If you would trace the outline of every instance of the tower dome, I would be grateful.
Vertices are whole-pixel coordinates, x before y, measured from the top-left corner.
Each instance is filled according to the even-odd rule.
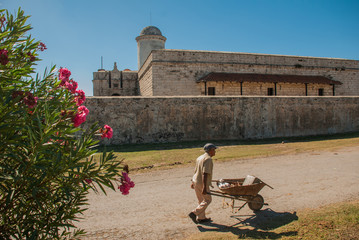
[[[146,27],[141,31],[140,36],[147,35],[158,35],[162,36],[162,33],[161,32],[157,27],[153,26],[148,26]]]
[[[152,50],[165,49],[165,45],[166,37],[163,36],[161,32],[157,27],[153,26],[147,26],[141,31],[140,36],[136,37],[138,53],[138,70],[140,69],[150,54]]]

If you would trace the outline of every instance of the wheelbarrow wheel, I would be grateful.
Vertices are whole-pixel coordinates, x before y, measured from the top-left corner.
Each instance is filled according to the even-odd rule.
[[[255,196],[250,199],[250,201],[248,201],[248,205],[250,209],[254,211],[258,211],[262,208],[264,204],[264,200],[262,196],[258,194],[258,195]]]

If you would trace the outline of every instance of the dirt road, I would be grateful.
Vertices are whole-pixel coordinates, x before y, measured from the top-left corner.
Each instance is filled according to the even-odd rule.
[[[89,194],[90,207],[85,214],[85,219],[77,225],[88,232],[87,239],[181,239],[191,234],[201,231],[212,230],[204,226],[197,226],[186,216],[196,205],[196,199],[193,191],[190,187],[190,179],[193,173],[193,166],[189,167],[132,175],[136,185],[126,197],[119,192],[113,192],[109,191],[107,196],[100,194]],[[315,208],[326,204],[354,199],[359,199],[359,146],[357,147],[345,148],[332,152],[315,152],[293,155],[278,156],[258,159],[234,161],[223,163],[216,163],[214,158],[214,179],[227,178],[240,178],[250,174],[258,177],[273,187],[273,190],[265,186],[260,193],[269,205],[263,207],[264,212],[270,212],[280,214],[290,213],[299,209],[308,208]],[[246,205],[236,217],[230,209],[222,209],[222,198],[213,197],[213,201],[209,207],[207,215],[213,219],[213,226],[223,231],[231,231],[233,226],[253,217],[253,213]]]

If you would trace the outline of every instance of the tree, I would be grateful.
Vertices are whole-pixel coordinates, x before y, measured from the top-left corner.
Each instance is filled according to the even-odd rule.
[[[112,128],[106,125],[100,129],[96,123],[88,129],[81,129],[81,123],[85,122],[88,109],[82,104],[86,101],[84,91],[77,89],[77,83],[70,78],[71,73],[66,67],[56,71],[54,66],[41,77],[37,74],[34,78],[34,67],[39,59],[39,52],[46,50],[46,45],[32,38],[28,33],[32,27],[26,24],[28,18],[20,8],[15,16],[4,10],[0,10],[0,146],[0,239],[62,239],[80,236],[84,231],[76,228],[74,223],[80,219],[81,215],[86,209],[87,200],[86,196],[90,189],[96,191],[101,190],[106,194],[105,187],[114,190],[118,187],[124,194],[128,194],[128,190],[135,185],[127,176],[128,168],[115,158],[112,152],[108,153],[104,152],[100,155],[99,160],[94,158],[99,136],[112,138]]]

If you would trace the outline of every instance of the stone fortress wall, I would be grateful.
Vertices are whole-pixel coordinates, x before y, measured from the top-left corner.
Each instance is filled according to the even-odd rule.
[[[359,96],[337,97],[294,97],[224,96],[220,97],[196,96],[186,97],[88,97],[86,104],[90,111],[85,124],[85,128],[98,121],[100,125],[108,124],[113,128],[114,134],[111,140],[103,140],[104,144],[146,143],[159,142],[169,142],[203,140],[213,141],[220,140],[260,139],[264,138],[304,136],[341,133],[359,131]]]
[[[289,137],[341,133],[359,131],[359,61],[343,59],[276,55],[244,53],[164,49],[166,39],[158,28],[150,26],[143,29],[136,39],[138,46],[138,71],[118,70],[115,63],[114,70],[106,71],[101,69],[93,74],[94,97],[89,97],[85,102],[90,111],[85,126],[99,120],[100,125],[108,124],[114,129],[113,139],[102,141],[107,144],[142,143],[205,140],[224,140],[257,139],[279,137]],[[200,81],[214,73],[220,78]],[[224,74],[234,74],[237,78],[225,79]],[[244,80],[239,80],[239,76],[250,75]],[[274,88],[276,96],[268,96]],[[252,79],[255,73],[259,79]],[[210,91],[216,96],[208,96]],[[276,75],[282,78],[279,82]],[[270,82],[263,78],[271,78]],[[315,77],[315,82],[309,80]]]
[[[204,85],[195,81],[211,72],[238,73],[249,73],[291,75],[324,76],[332,80],[339,81],[343,85],[336,85],[334,90],[336,96],[344,95],[351,96],[359,95],[359,61],[342,59],[274,55],[242,53],[217,52],[182,50],[172,50],[164,49],[160,50],[153,50],[138,73],[139,77],[140,96],[187,96],[204,95]],[[277,96],[305,96],[305,91],[304,84],[294,83],[279,83],[277,86],[278,91]],[[216,95],[240,95],[238,83],[230,82],[209,82],[207,88],[212,86],[216,88]],[[268,87],[272,87],[274,83],[253,83],[243,82],[243,95],[267,95],[266,91]],[[324,88],[324,96],[333,96],[333,91],[332,86],[325,84],[308,84],[308,96],[318,96],[318,88]],[[153,90],[149,91],[150,84]]]

